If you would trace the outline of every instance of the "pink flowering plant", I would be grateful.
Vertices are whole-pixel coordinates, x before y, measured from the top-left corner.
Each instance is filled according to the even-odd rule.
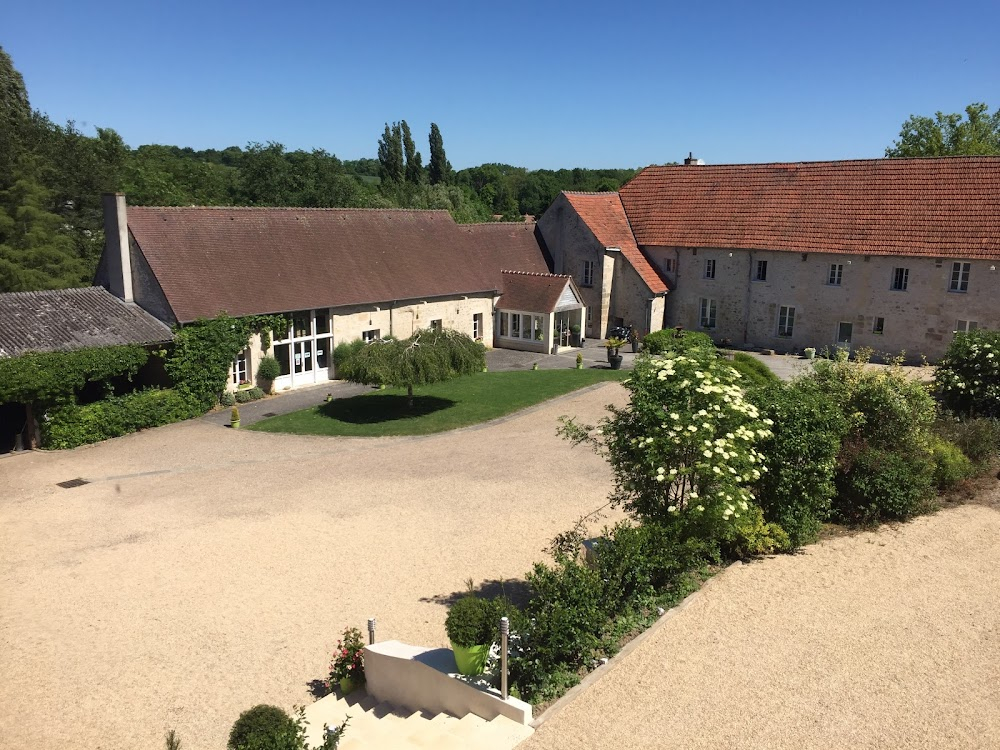
[[[365,645],[360,630],[356,628],[346,628],[343,633],[342,639],[338,641],[331,660],[328,687],[332,690],[342,679],[349,678],[358,686],[365,684],[364,661],[364,649]]]

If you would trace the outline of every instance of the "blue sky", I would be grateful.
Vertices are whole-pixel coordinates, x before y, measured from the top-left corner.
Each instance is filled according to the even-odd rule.
[[[0,16],[0,42],[25,78],[32,104],[60,122],[73,118],[81,127],[113,127],[131,146],[159,143],[206,148],[275,140],[293,148],[323,148],[345,159],[373,156],[385,122],[407,119],[426,162],[429,123],[438,122],[449,158],[456,169],[496,161],[532,168],[629,167],[680,160],[691,151],[711,164],[880,157],[911,113],[957,112],[976,100],[1000,107],[1000,2],[810,2],[545,2],[256,2],[54,2],[7,4]]]

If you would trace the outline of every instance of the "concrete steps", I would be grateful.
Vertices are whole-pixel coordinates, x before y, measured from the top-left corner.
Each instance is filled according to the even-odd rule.
[[[345,717],[351,717],[339,750],[465,750],[471,748],[482,750],[510,750],[532,734],[532,729],[501,715],[488,721],[474,714],[457,717],[444,713],[432,714],[399,710],[387,703],[377,701],[362,691],[358,691],[346,697],[330,694],[305,709],[307,724],[307,741],[311,747],[321,744],[324,724],[338,727]]]

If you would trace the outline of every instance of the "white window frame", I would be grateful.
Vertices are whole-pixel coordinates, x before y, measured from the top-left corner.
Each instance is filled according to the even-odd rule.
[[[480,340],[483,336],[482,326],[483,316],[480,312],[473,315],[473,322],[472,327],[474,340]]]
[[[827,284],[831,286],[842,286],[843,270],[843,264],[833,263],[830,266],[828,277]]]
[[[585,287],[591,287],[594,285],[594,281],[596,262],[592,260],[583,260],[583,275],[581,285]]]
[[[960,293],[965,293],[968,291],[971,272],[971,262],[962,262],[953,262],[951,277],[949,287],[949,292]]]
[[[908,287],[908,277],[909,269],[902,267],[895,267],[893,269],[890,288],[891,291],[906,291]]]
[[[768,260],[757,260],[754,280],[760,282],[765,282],[767,279]]]
[[[545,329],[545,318],[541,315],[521,311],[505,310],[498,312],[499,318],[499,331],[497,335],[499,338],[513,340],[529,340],[539,342],[544,341]],[[543,338],[538,338],[539,332]]]
[[[366,343],[371,343],[380,339],[380,329],[369,329],[362,332],[361,337],[362,341]]]
[[[794,333],[794,327],[796,307],[788,305],[783,305],[779,307],[777,323],[777,337],[782,338],[791,338]]]
[[[699,326],[704,329],[713,330],[717,327],[717,304],[716,300],[709,298],[700,298],[699,303]]]
[[[961,332],[965,333],[979,329],[979,324],[977,321],[963,320],[958,320],[956,324],[956,328],[954,332],[957,333]]]
[[[716,277],[716,259],[706,259],[704,269],[704,278],[714,280]]]
[[[230,380],[233,385],[238,387],[243,382],[249,383],[248,372],[248,367],[250,359],[249,349],[245,349],[238,353],[231,366]]]

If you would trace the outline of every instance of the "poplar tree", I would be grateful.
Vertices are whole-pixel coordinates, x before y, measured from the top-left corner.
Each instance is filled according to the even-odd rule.
[[[401,123],[402,139],[405,155],[406,164],[405,169],[405,178],[407,182],[414,184],[420,184],[423,172],[422,159],[421,154],[415,150],[415,146],[408,123],[404,119]]]
[[[441,134],[439,128],[435,123],[431,123],[429,139],[430,154],[428,168],[430,184],[448,183],[451,176],[452,168],[446,157]]]
[[[401,124],[397,122],[390,127],[387,123],[382,137],[379,142],[378,149],[379,171],[381,179],[385,182],[400,183],[404,180],[405,174]]]

